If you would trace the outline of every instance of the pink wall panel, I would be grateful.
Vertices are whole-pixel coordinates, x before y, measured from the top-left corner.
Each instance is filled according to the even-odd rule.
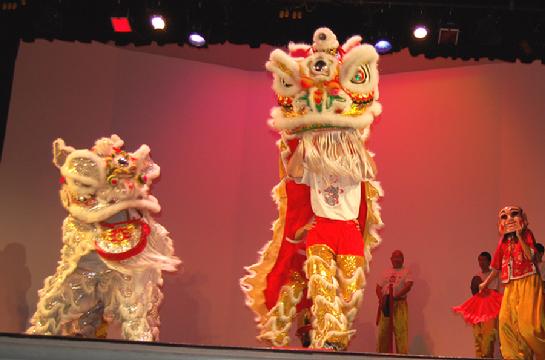
[[[270,226],[277,213],[269,194],[277,178],[276,135],[267,128],[266,121],[273,100],[270,77],[263,72],[249,72],[231,68],[130,51],[97,44],[45,43],[22,44],[17,64],[4,156],[0,169],[0,189],[5,204],[0,223],[5,234],[0,240],[0,259],[17,259],[1,262],[0,284],[5,291],[0,292],[0,331],[20,331],[35,307],[37,289],[54,269],[60,247],[60,224],[65,215],[57,198],[57,172],[50,162],[50,142],[59,135],[76,147],[90,146],[95,138],[116,132],[132,150],[144,142],[151,146],[153,159],[162,167],[162,177],[152,190],[164,207],[157,219],[169,230],[183,264],[180,272],[165,276],[165,300],[162,309],[162,341],[235,346],[258,346],[252,313],[245,308],[237,280],[244,274],[243,267],[257,260],[257,252],[270,237]],[[537,240],[545,240],[544,207],[545,145],[541,138],[543,133],[545,68],[541,65],[497,64],[387,75],[381,78],[381,99],[385,112],[373,127],[369,148],[377,154],[378,177],[387,193],[382,203],[385,226],[382,246],[374,253],[365,300],[355,326],[359,331],[351,346],[352,351],[374,351],[376,305],[374,287],[381,273],[389,264],[390,251],[399,248],[405,252],[406,263],[413,271],[415,285],[410,295],[410,348],[413,353],[468,356],[473,354],[471,330],[449,310],[469,297],[469,279],[477,269],[476,256],[482,250],[492,251],[496,242],[496,211],[507,202],[517,202],[527,209]]]
[[[64,137],[71,144],[77,147],[90,145],[89,139],[111,132],[116,50],[110,47],[40,41],[35,43],[21,45],[17,61],[2,161],[0,167],[1,181],[0,190],[3,208],[0,224],[3,234],[0,239],[0,325],[1,331],[20,331],[25,328],[28,318],[35,307],[37,289],[41,286],[46,275],[54,271],[61,244],[60,229],[65,213],[59,202],[58,192],[60,175],[52,163],[51,142],[58,137]]]

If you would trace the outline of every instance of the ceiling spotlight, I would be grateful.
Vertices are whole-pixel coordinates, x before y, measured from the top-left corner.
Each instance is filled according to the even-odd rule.
[[[414,28],[413,35],[414,37],[418,39],[422,39],[426,37],[428,33],[428,31],[426,27],[422,25],[418,25]]]
[[[205,45],[206,43],[204,36],[199,33],[195,32],[193,32],[189,34],[188,40],[190,44],[196,47],[201,47]]]
[[[375,48],[379,54],[383,54],[387,53],[392,50],[392,44],[387,40],[382,39],[382,40],[377,41],[375,45]]]
[[[116,32],[123,33],[127,33],[132,31],[132,30],[128,17],[111,17],[111,23],[114,31]]]
[[[164,30],[166,26],[166,22],[164,18],[160,15],[155,14],[150,17],[151,24],[154,30]]]

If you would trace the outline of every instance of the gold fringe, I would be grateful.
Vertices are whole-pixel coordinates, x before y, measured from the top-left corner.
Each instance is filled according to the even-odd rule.
[[[279,175],[282,180],[272,189],[272,196],[277,205],[279,216],[273,223],[272,229],[273,233],[272,239],[259,252],[260,256],[258,262],[245,268],[248,274],[240,279],[240,285],[242,290],[245,295],[245,303],[256,315],[255,321],[262,325],[267,322],[269,312],[266,306],[264,294],[267,284],[267,276],[275,265],[282,242],[285,225],[285,219],[287,208],[287,199],[285,183],[286,172],[283,163],[280,158],[279,163]],[[283,141],[278,141],[277,146],[281,152],[289,149]]]

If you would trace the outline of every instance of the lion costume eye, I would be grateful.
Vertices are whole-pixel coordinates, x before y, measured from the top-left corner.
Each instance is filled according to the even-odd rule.
[[[294,85],[289,83],[283,78],[280,79],[283,86],[287,88],[288,88],[293,86]]]
[[[351,79],[351,82],[355,84],[362,84],[368,81],[369,77],[369,67],[366,63],[366,65],[360,65],[360,66],[354,75]]]
[[[128,166],[129,164],[128,160],[124,157],[121,157],[117,159],[118,164],[122,166]]]

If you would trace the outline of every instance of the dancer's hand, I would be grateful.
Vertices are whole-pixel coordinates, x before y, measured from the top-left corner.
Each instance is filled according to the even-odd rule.
[[[316,220],[314,219],[316,218],[312,218],[312,220],[299,229],[295,234],[295,240],[298,241],[305,237],[308,231],[312,229],[315,225]]]

